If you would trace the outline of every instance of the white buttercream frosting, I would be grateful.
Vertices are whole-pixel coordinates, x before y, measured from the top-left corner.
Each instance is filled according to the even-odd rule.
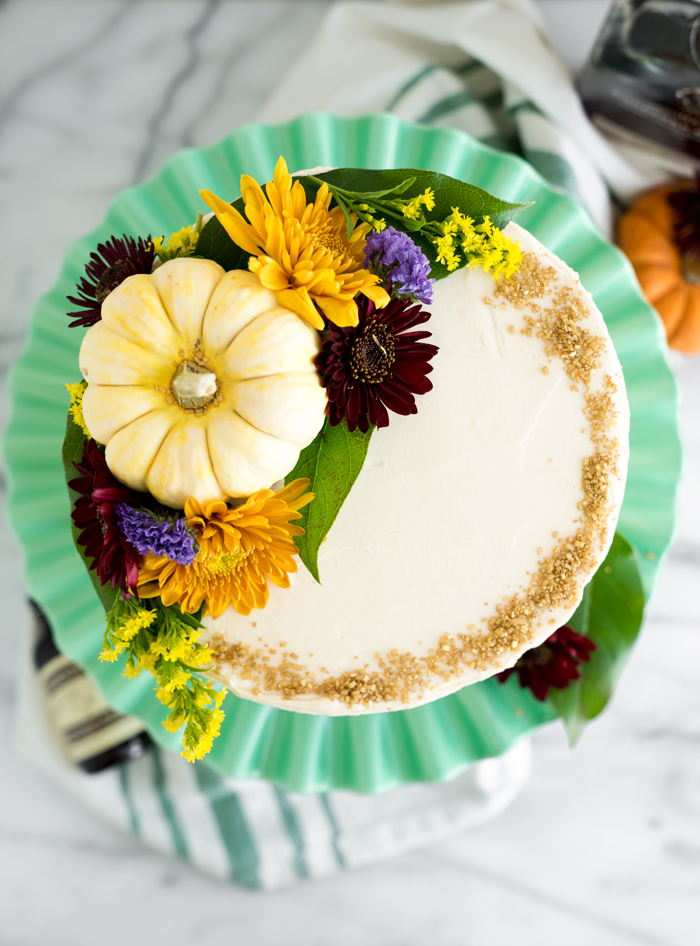
[[[562,358],[546,354],[546,342],[525,322],[536,310],[497,296],[495,279],[478,269],[461,269],[437,283],[428,328],[440,350],[433,360],[433,391],[417,398],[418,414],[406,418],[392,414],[389,427],[375,432],[361,473],[319,553],[320,586],[301,563],[289,590],[271,586],[268,606],[245,617],[230,608],[218,620],[205,619],[211,639],[230,648],[213,675],[241,696],[286,709],[332,715],[397,709],[436,699],[512,665],[523,651],[542,642],[572,615],[589,577],[608,551],[622,499],[627,461],[628,412],[621,369],[601,315],[571,269],[514,223],[504,231],[557,274],[536,306],[546,309],[566,286],[587,309],[581,325],[605,343],[588,385],[573,382]],[[517,594],[525,595],[544,558],[582,526],[582,465],[595,451],[585,395],[609,391],[616,411],[606,433],[617,466],[607,488],[607,529],[595,536],[593,557],[577,576],[574,599],[536,614],[527,627],[527,639],[500,655],[467,663],[450,673],[423,672],[420,685],[404,684],[400,699],[348,702],[317,693],[322,682],[354,673],[383,674],[392,652],[413,656],[426,667],[446,640],[486,631],[497,607]],[[265,687],[265,668],[283,665],[313,683],[312,693],[293,695]]]

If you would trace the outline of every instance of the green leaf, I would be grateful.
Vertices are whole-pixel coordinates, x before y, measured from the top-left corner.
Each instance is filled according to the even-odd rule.
[[[344,201],[339,196],[336,197],[336,201],[343,213],[345,219],[346,225],[347,239],[350,240],[354,229],[354,225]]]
[[[66,483],[80,476],[73,464],[81,460],[83,453],[83,444],[87,438],[82,430],[73,420],[69,412],[67,420],[66,431],[62,451],[62,458]],[[85,566],[94,588],[106,612],[111,609],[118,594],[110,585],[102,585],[98,579],[95,570],[90,568],[93,559],[87,558],[84,552],[84,547],[79,544],[78,539],[80,531],[71,518],[71,528],[73,540]],[[72,513],[76,500],[82,495],[68,487]]]
[[[434,210],[424,214],[427,220],[444,220],[456,206],[479,225],[487,214],[495,226],[502,228],[531,203],[525,202],[507,202],[491,195],[483,189],[436,172],[415,169],[369,170],[354,168],[343,168],[317,174],[316,178],[349,191],[366,196],[384,189],[400,188],[408,176],[414,177],[414,181],[404,194],[406,200],[425,192],[426,188],[431,188],[435,196]],[[415,232],[416,223],[407,219],[390,219],[391,225],[410,234],[412,239],[420,246],[431,264],[431,275],[438,280],[449,274],[446,266],[437,262],[435,248],[431,241],[421,233]],[[308,200],[313,200],[319,185],[308,178],[300,178],[305,188]]]
[[[589,662],[579,665],[580,677],[561,690],[551,688],[548,698],[565,724],[572,744],[577,741],[587,722],[601,712],[611,697],[615,683],[637,637],[642,621],[645,602],[636,550],[617,532],[608,555],[585,589],[582,602],[568,623],[578,632],[590,638],[596,646]]]
[[[202,227],[197,244],[197,256],[217,262],[227,271],[238,269],[248,270],[249,254],[239,247],[233,241],[215,215],[214,216]],[[244,204],[241,197],[231,205],[244,215]]]
[[[390,196],[399,196],[406,192],[415,182],[416,177],[408,177],[399,184],[385,189],[373,191],[368,191],[362,190],[361,195],[368,199],[378,199]],[[312,181],[315,178],[311,177]]]
[[[70,412],[67,417],[66,431],[62,448],[62,459],[66,483],[70,480],[74,479],[79,475],[74,466],[74,462],[78,462],[82,459],[83,445],[87,438],[82,430],[74,421]],[[76,498],[81,495],[70,489],[71,498]]]
[[[310,480],[310,488],[316,495],[312,502],[300,510],[302,518],[294,522],[305,529],[305,535],[294,537],[300,557],[314,578],[320,583],[317,558],[320,546],[329,531],[350,491],[363,465],[374,428],[365,434],[358,430],[350,433],[344,421],[333,428],[326,419],[322,429],[312,443],[302,451],[295,467],[284,479],[288,483],[302,476]]]

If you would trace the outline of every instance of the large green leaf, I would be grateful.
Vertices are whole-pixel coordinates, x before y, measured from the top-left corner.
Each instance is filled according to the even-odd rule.
[[[576,742],[587,722],[601,712],[611,697],[615,683],[637,637],[642,621],[645,601],[636,551],[621,535],[616,534],[607,557],[585,589],[581,604],[568,623],[576,630],[591,639],[596,646],[589,662],[580,665],[580,677],[561,690],[551,689],[547,697],[565,723],[572,743]]]
[[[83,431],[73,420],[69,413],[67,421],[66,430],[62,451],[62,457],[66,483],[80,476],[73,464],[81,460],[83,453],[83,447],[86,437]],[[118,592],[109,585],[102,585],[98,579],[95,570],[91,568],[92,560],[87,558],[84,552],[84,547],[78,543],[79,530],[71,519],[71,526],[72,536],[78,552],[85,565],[94,588],[106,612],[110,610],[117,596]],[[80,494],[68,487],[72,510]]]
[[[212,216],[202,228],[197,244],[196,256],[216,261],[227,271],[238,269],[248,270],[248,261],[250,255],[235,244],[215,215]],[[238,198],[232,205],[243,215],[245,210],[242,198]]]
[[[344,421],[333,428],[326,419],[322,429],[312,443],[302,451],[295,467],[284,479],[288,483],[302,476],[310,480],[310,489],[316,494],[314,500],[300,511],[303,518],[295,523],[305,529],[305,535],[295,537],[295,542],[301,559],[315,579],[320,582],[317,559],[320,546],[335,520],[363,465],[374,427],[365,434],[358,430],[350,433]]]
[[[502,228],[521,211],[531,204],[527,202],[507,202],[490,194],[481,188],[440,173],[409,168],[386,170],[369,170],[357,168],[342,168],[313,175],[319,179],[346,190],[366,194],[396,187],[409,178],[415,179],[402,195],[402,199],[409,199],[423,193],[430,187],[434,193],[435,206],[426,216],[426,220],[442,220],[451,214],[452,208],[457,207],[478,224],[483,221],[484,216],[489,216],[495,226]],[[432,242],[419,232],[414,231],[410,221],[387,219],[388,224],[406,232],[421,248],[431,264],[431,276],[439,280],[449,274],[447,268],[436,260],[436,251]],[[313,199],[318,188],[317,184],[307,178],[301,178],[309,199]]]

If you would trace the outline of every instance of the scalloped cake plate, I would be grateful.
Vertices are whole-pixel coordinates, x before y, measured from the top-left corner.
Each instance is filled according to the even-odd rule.
[[[169,234],[197,216],[201,187],[233,198],[238,192],[241,172],[269,181],[280,153],[291,168],[323,166],[414,167],[434,170],[473,183],[504,199],[535,202],[517,221],[577,271],[603,313],[622,364],[631,410],[629,475],[618,529],[638,549],[647,597],[673,532],[676,491],[681,469],[677,387],[665,357],[665,342],[658,318],[641,296],[633,272],[623,255],[600,236],[581,207],[556,191],[520,158],[488,148],[460,131],[416,126],[386,114],[346,119],[312,113],[277,126],[245,125],[211,148],[178,153],[154,178],[121,194],[112,203],[101,226],[69,249],[59,280],[33,311],[27,345],[11,376],[12,415],[4,443],[10,486],[9,516],[25,551],[28,591],[48,613],[60,648],[95,677],[107,700],[117,709],[139,716],[160,746],[179,752],[179,737],[163,729],[164,709],[155,696],[150,676],[126,681],[118,665],[99,662],[105,614],[71,539],[69,507],[61,463],[68,399],[64,384],[79,379],[78,351],[84,333],[68,328],[66,302],[96,244],[115,234]],[[289,790],[316,792],[344,788],[366,793],[381,792],[410,782],[446,780],[477,760],[501,754],[527,733],[554,717],[549,705],[538,702],[512,678],[504,686],[491,678],[430,704],[409,710],[354,717],[312,716],[263,706],[227,694],[222,731],[206,761],[227,776],[268,779]]]

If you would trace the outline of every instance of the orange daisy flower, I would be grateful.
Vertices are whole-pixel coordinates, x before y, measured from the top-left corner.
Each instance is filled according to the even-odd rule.
[[[325,183],[319,188],[313,204],[307,204],[304,188],[299,181],[293,182],[284,159],[280,156],[272,181],[266,185],[265,193],[255,180],[246,174],[241,177],[241,191],[248,221],[232,206],[207,190],[199,191],[202,198],[211,208],[233,241],[251,256],[248,267],[260,278],[262,285],[274,292],[278,302],[322,331],[324,324],[316,305],[328,320],[341,327],[358,325],[358,310],[354,298],[358,292],[368,297],[381,309],[391,298],[379,284],[379,277],[366,270],[364,248],[370,225],[363,223],[355,227],[349,240],[344,215],[340,207],[329,210],[331,196]]]
[[[298,571],[294,556],[298,554],[292,536],[303,534],[304,530],[290,521],[301,517],[298,510],[313,500],[314,493],[303,494],[309,483],[309,479],[298,479],[276,492],[266,489],[257,491],[241,505],[231,508],[220,500],[203,505],[193,498],[186,501],[185,512],[189,526],[197,531],[200,551],[191,566],[181,565],[165,557],[147,554],[139,571],[138,592],[141,598],[160,596],[165,607],[178,603],[185,612],[194,613],[205,603],[206,613],[218,618],[230,604],[241,614],[247,615],[255,608],[264,608],[269,597],[268,580],[283,588],[290,587],[288,573]]]

